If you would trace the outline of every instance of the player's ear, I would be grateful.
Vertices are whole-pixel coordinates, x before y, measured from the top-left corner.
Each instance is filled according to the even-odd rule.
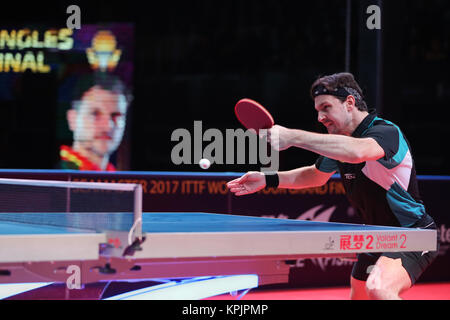
[[[350,95],[348,95],[346,100],[347,104],[346,103],[347,107],[347,111],[351,111],[356,105],[356,102],[354,96]]]
[[[77,111],[74,109],[69,109],[66,114],[67,119],[69,128],[71,131],[75,131],[76,127],[76,121]]]

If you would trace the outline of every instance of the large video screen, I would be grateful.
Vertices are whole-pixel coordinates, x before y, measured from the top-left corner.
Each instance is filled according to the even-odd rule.
[[[2,168],[18,168],[41,169],[53,168],[83,170],[102,170],[106,171],[125,170],[129,168],[129,122],[127,118],[133,98],[133,69],[134,25],[126,23],[110,23],[99,25],[82,25],[81,29],[57,28],[41,25],[16,26],[0,27],[0,114],[1,118],[0,133],[0,146],[6,155],[0,162]]]

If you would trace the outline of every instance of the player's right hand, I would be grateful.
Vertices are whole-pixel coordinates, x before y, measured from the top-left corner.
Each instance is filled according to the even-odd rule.
[[[264,173],[258,172],[248,172],[241,177],[233,180],[227,183],[227,187],[237,196],[249,194],[254,193],[262,189],[266,186],[266,182]]]

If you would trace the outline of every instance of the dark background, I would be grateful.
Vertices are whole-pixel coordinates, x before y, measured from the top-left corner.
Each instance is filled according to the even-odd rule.
[[[122,170],[171,170],[200,171],[198,165],[173,166],[170,156],[174,143],[170,138],[175,128],[185,128],[192,132],[195,119],[203,121],[203,130],[210,128],[240,128],[233,112],[234,105],[241,97],[253,98],[268,108],[279,125],[325,133],[319,124],[309,94],[310,85],[318,76],[347,70],[353,73],[363,89],[369,106],[376,107],[381,116],[399,125],[412,145],[418,174],[450,175],[450,167],[448,154],[450,81],[448,75],[450,61],[449,54],[450,4],[447,0],[377,1],[356,0],[262,1],[229,0],[225,1],[195,0],[189,1],[114,2],[106,1],[41,2],[21,4],[2,4],[2,27],[19,27],[25,23],[42,23],[64,28],[68,15],[65,10],[71,3],[81,6],[81,24],[117,22],[132,22],[135,26],[135,50],[134,99],[128,120],[129,165]],[[56,75],[29,75],[17,100],[6,103],[0,100],[0,168],[42,169],[54,168],[58,159],[58,142],[55,136],[57,82]],[[280,169],[285,170],[313,163],[318,155],[297,148],[282,152]],[[368,30],[366,26],[366,7],[374,3],[381,7],[382,23],[381,30]],[[260,165],[213,165],[209,171],[242,171],[258,169]]]

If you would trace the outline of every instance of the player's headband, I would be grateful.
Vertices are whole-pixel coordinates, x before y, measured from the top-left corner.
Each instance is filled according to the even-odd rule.
[[[349,95],[355,96],[353,97],[358,100],[362,100],[362,98],[360,94],[355,89],[347,87],[340,87],[336,88],[333,90],[329,90],[324,86],[321,83],[313,88],[312,93],[313,98],[314,98],[320,95],[331,95],[339,97],[343,97],[345,98]]]

